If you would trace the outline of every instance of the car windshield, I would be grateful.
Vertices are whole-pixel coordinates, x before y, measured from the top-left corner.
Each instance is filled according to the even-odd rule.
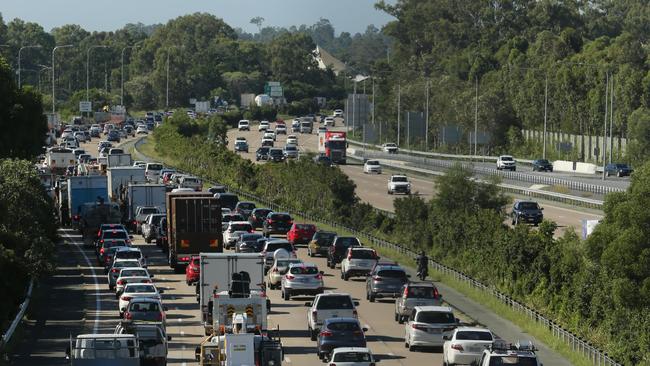
[[[485,331],[460,331],[456,333],[456,340],[463,340],[484,341],[493,341],[492,333]]]
[[[262,153],[265,154],[269,152],[270,148],[268,147],[260,147],[257,151],[258,153]]]
[[[125,269],[120,272],[120,276],[123,277],[148,277],[147,271],[142,269]]]
[[[616,164],[614,165],[618,168],[622,168],[625,169],[629,167],[625,164]]]
[[[278,260],[276,263],[276,267],[288,267],[290,264],[295,263],[301,263],[301,260],[297,259],[281,259],[283,260]]]
[[[370,160],[365,163],[368,165],[379,165],[379,161],[371,160]]]
[[[538,160],[539,165],[540,164],[547,165],[549,164],[549,161],[544,159],[540,160]]]
[[[126,261],[119,261],[114,263],[113,266],[113,267],[117,268],[132,267],[138,267],[139,265],[140,264],[136,261],[133,261],[130,260]]]
[[[421,311],[417,313],[416,320],[418,322],[432,324],[451,324],[457,322],[452,312],[428,311]]]
[[[106,249],[120,247],[127,247],[127,246],[124,240],[108,240],[103,243],[103,248]]]
[[[392,143],[388,143],[384,145],[387,147],[396,147],[396,144]]]
[[[371,357],[369,353],[361,352],[339,352],[334,355],[333,362],[350,363],[359,363],[361,362],[368,363],[371,361]]]
[[[491,356],[490,359],[489,366],[538,366],[536,358],[530,357],[506,356]]]
[[[235,144],[240,145],[245,145],[248,143],[244,140],[237,140],[235,143]]]
[[[165,215],[161,215],[163,214],[159,215],[153,215],[152,218],[152,222],[150,222],[154,225],[160,225],[161,222],[164,217],[165,219]]]
[[[388,269],[386,270],[380,270],[377,275],[380,277],[389,278],[406,278],[406,273],[402,270],[392,269]]]
[[[160,312],[160,310],[159,306],[157,302],[137,302],[133,303],[133,301],[130,305],[129,310],[131,312]]]
[[[285,150],[288,151],[297,151],[297,148],[296,147],[292,145],[287,145],[289,146],[285,146]]]
[[[341,331],[356,331],[360,330],[359,326],[357,322],[342,322],[338,321],[336,322],[332,322],[327,325],[328,330]]]
[[[317,304],[317,309],[323,310],[334,309],[353,309],[354,305],[351,300],[350,296],[341,295],[339,296],[321,296]]]
[[[117,251],[116,254],[116,258],[121,259],[140,259],[142,255],[140,251],[132,250],[128,250],[130,251]]]
[[[509,156],[502,156],[501,159],[503,161],[513,161],[513,158]]]
[[[290,273],[292,274],[301,275],[315,275],[319,273],[318,268],[316,267],[311,267],[295,266],[290,269]]]
[[[408,182],[408,181],[406,177],[393,177],[392,180],[394,182]]]
[[[413,298],[423,298],[430,299],[435,298],[435,289],[432,287],[426,287],[410,286],[408,290],[408,297]]]
[[[273,156],[279,156],[283,155],[283,151],[280,149],[270,149],[269,154]]]
[[[152,285],[138,284],[129,284],[131,285],[127,285],[124,291],[126,293],[151,293],[156,292],[155,287]]]
[[[345,149],[346,147],[346,141],[336,140],[334,141],[329,141],[328,144],[329,148],[334,149]]]
[[[519,208],[523,210],[535,210],[539,209],[539,207],[537,203],[535,202],[522,202],[519,204]]]
[[[231,232],[242,231],[248,231],[251,229],[251,225],[246,223],[233,223],[232,225],[231,223],[230,230]]]
[[[376,259],[376,256],[374,250],[353,250],[352,253],[352,258],[357,259]]]
[[[264,236],[260,234],[243,234],[245,235],[241,235],[241,240],[245,242],[258,242],[256,241]]]
[[[247,210],[251,210],[255,208],[255,204],[250,202],[241,202],[238,204],[238,208],[240,209]]]

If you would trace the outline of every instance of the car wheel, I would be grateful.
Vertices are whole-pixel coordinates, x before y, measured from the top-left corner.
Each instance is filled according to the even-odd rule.
[[[308,255],[309,257],[313,257],[314,256],[310,248],[308,246],[307,252],[308,250]]]
[[[400,315],[398,319],[398,323],[401,324],[403,324],[405,321],[405,317],[401,315]]]
[[[617,177],[620,177],[618,178],[622,177],[622,174],[619,170],[617,173]]]
[[[309,334],[310,332],[310,337],[311,341],[316,341],[317,337],[317,335],[315,331],[310,328],[308,328]]]
[[[371,292],[367,295],[369,296],[368,300],[371,302],[375,302],[375,299],[376,295],[372,292]]]
[[[349,279],[349,277],[347,273],[343,273],[343,276],[342,277],[344,281],[348,281]]]
[[[289,289],[285,289],[283,292],[283,299],[287,301],[290,300],[291,294],[290,295],[290,291]]]

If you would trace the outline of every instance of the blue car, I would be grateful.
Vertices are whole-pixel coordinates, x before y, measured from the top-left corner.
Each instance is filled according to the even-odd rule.
[[[318,355],[321,360],[325,360],[329,358],[333,350],[340,347],[366,347],[366,341],[365,332],[369,329],[361,327],[357,318],[343,318],[331,318],[325,320],[317,337],[317,349]]]

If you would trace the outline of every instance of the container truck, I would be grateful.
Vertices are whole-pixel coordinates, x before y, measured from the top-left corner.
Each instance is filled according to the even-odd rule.
[[[165,199],[166,189],[164,185],[160,184],[128,184],[126,196],[124,201],[127,205],[126,210],[127,210],[126,214],[127,222],[132,229],[134,229],[136,223],[134,222],[137,208],[142,206],[153,207],[157,207],[162,214],[166,211],[166,204]]]
[[[109,169],[113,167],[132,166],[132,159],[131,154],[126,153],[124,154],[109,154],[107,157],[107,166]]]
[[[338,164],[346,164],[346,148],[347,150],[346,132],[342,131],[325,131],[319,133],[318,139],[319,147],[319,152],[329,157],[332,162]]]
[[[97,203],[109,202],[108,197],[107,176],[74,176],[68,178],[67,190],[68,194],[68,214],[70,215],[72,226],[78,229],[82,206],[86,203],[98,202]]]
[[[209,192],[176,192],[167,194],[166,199],[167,212],[168,264],[178,273],[183,273],[192,256],[201,253],[211,253],[223,252],[222,222],[221,207],[217,198],[212,197]]]
[[[93,245],[97,233],[102,224],[120,224],[122,217],[119,205],[113,202],[93,202],[83,204],[80,211],[79,227],[85,245],[89,247]]]
[[[58,147],[53,148],[49,149],[46,155],[46,164],[54,174],[63,175],[68,165],[75,165],[76,161],[76,158],[72,150],[70,149]]]
[[[131,183],[146,183],[145,172],[144,168],[131,166],[125,167],[115,167],[109,168],[107,173],[108,181],[108,186],[109,196],[112,201],[117,201],[120,199],[124,199],[126,195],[122,195],[122,190],[126,190]]]

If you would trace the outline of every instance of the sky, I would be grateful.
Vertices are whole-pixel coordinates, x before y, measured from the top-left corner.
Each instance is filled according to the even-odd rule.
[[[389,15],[374,9],[375,0],[110,0],[101,2],[94,0],[0,0],[0,12],[6,23],[15,18],[40,24],[47,31],[65,24],[77,24],[89,31],[110,31],[118,29],[129,23],[142,23],[146,25],[162,23],[182,15],[198,12],[206,12],[221,18],[233,28],[241,28],[250,33],[257,31],[257,26],[250,24],[250,19],[259,15],[265,19],[264,26],[286,27],[303,24],[312,25],[322,18],[329,19],[337,33],[344,31],[352,33],[363,32],[369,24],[374,24],[378,29],[392,19]],[[388,0],[393,5],[397,0]]]

